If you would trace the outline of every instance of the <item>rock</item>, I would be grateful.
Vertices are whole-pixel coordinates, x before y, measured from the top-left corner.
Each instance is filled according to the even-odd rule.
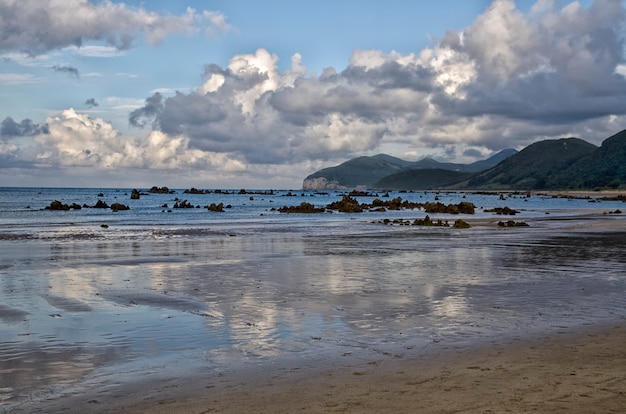
[[[180,201],[176,201],[175,205],[172,207],[177,209],[180,208],[194,208],[194,206],[185,199],[185,200]]]
[[[486,212],[492,212],[499,215],[514,215],[518,213],[519,213],[519,211],[512,209],[508,207],[495,207],[497,208],[483,210]]]
[[[150,190],[147,191],[150,193],[169,194],[175,193],[175,191],[171,190],[166,186],[162,187],[153,186]]]
[[[50,205],[45,207],[46,210],[57,210],[66,211],[70,209],[70,206],[61,202],[57,200],[55,200],[50,203]]]
[[[363,212],[363,208],[361,206],[358,201],[349,196],[344,195],[341,201],[334,202],[328,205],[327,204],[327,208],[333,210],[337,210],[340,212],[354,213],[358,213]]]
[[[130,209],[131,208],[127,206],[120,203],[113,203],[110,208],[114,212],[116,212]]]
[[[446,206],[445,204],[439,202],[435,203],[424,203],[424,210],[429,213],[461,214],[475,214],[475,207],[473,203],[464,201],[457,204],[451,204]]]
[[[133,189],[131,193],[130,199],[140,199],[140,194],[138,190],[134,189]]]
[[[505,222],[503,221],[498,222],[498,226],[501,227],[529,227],[529,225],[525,222],[516,222],[512,220],[509,220]]]
[[[95,208],[110,208],[108,204],[105,202],[101,200],[98,200],[96,204],[92,207]]]
[[[209,211],[216,212],[224,212],[224,206],[222,202],[221,202],[218,204],[212,203],[206,207]]]
[[[284,213],[302,213],[306,214],[321,213],[325,212],[325,208],[317,208],[312,204],[307,202],[303,202],[298,206],[288,206],[290,207],[285,206],[278,209],[279,212]]]
[[[460,229],[464,229],[472,227],[470,225],[470,224],[461,219],[459,219],[455,221],[453,225],[453,228]]]

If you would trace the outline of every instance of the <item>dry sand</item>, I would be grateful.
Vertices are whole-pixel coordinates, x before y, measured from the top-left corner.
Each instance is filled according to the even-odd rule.
[[[604,327],[589,327],[583,331],[569,332],[567,328],[556,328],[548,337],[495,341],[474,349],[439,350],[437,356],[383,356],[379,359],[356,364],[338,364],[334,366],[268,370],[254,375],[233,372],[187,384],[163,383],[128,391],[128,395],[117,400],[81,402],[93,412],[140,413],[455,413],[524,413],[528,412],[551,413],[626,413],[626,324],[614,324]]]

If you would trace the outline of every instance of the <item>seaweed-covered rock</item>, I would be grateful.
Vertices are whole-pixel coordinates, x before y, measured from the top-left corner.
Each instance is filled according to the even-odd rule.
[[[321,213],[325,212],[325,208],[317,208],[312,204],[307,202],[303,202],[298,206],[285,206],[278,209],[279,212],[284,213],[297,213],[308,214]]]
[[[131,209],[127,206],[120,203],[113,203],[110,208],[114,212],[122,211]]]
[[[170,194],[174,193],[174,191],[169,189],[167,186],[161,187],[153,186],[152,188],[147,191],[150,193],[166,194]]]
[[[131,193],[130,199],[140,199],[140,193],[137,189],[133,189]]]
[[[464,201],[457,204],[446,205],[440,202],[434,203],[429,202],[424,204],[424,210],[429,213],[461,214],[475,214],[475,207],[473,203]]]
[[[487,212],[491,212],[494,213],[498,215],[514,215],[518,213],[519,213],[519,211],[512,209],[507,206],[508,207],[498,207],[491,209],[487,209],[483,211]]]
[[[216,212],[224,212],[224,206],[222,202],[221,202],[218,204],[212,203],[206,207],[209,211]]]
[[[106,208],[106,209],[110,208],[108,204],[104,201],[102,200],[98,200],[94,206],[91,207],[94,208]]]
[[[50,205],[45,207],[46,210],[66,211],[70,209],[70,206],[61,202],[57,200],[55,200],[50,203]]]
[[[470,225],[470,224],[461,219],[457,219],[454,223],[453,226],[454,228],[459,229],[464,229],[472,227]]]
[[[363,212],[363,209],[359,202],[353,198],[347,195],[342,196],[342,200],[331,203],[327,205],[327,208],[331,210],[337,210],[340,212],[354,213],[358,213]]]
[[[176,201],[173,207],[174,208],[178,209],[181,208],[194,208],[194,206],[185,199],[185,200],[180,201]]]
[[[503,221],[498,222],[498,226],[501,227],[528,227],[529,225],[525,222],[516,222],[512,220],[509,220],[505,222]]]

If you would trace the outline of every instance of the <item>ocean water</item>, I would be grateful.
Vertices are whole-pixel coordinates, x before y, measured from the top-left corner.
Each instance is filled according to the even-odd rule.
[[[321,207],[340,199],[343,193],[264,190],[239,194],[239,189],[207,194],[150,194],[131,201],[129,189],[0,188],[0,406],[0,410],[28,412],[44,402],[98,388],[104,397],[128,383],[159,378],[179,378],[198,373],[214,375],[243,367],[273,365],[295,359],[322,363],[344,358],[366,358],[377,355],[409,356],[446,347],[460,347],[497,337],[522,337],[622,320],[626,317],[626,214],[614,214],[626,206],[623,202],[559,198],[538,194],[498,195],[451,193],[390,193],[389,197],[421,202],[437,200],[445,204],[469,201],[477,207],[475,215],[430,214],[430,218],[453,221],[459,217],[476,224],[469,229],[381,224],[381,220],[425,218],[422,210],[354,213],[282,214],[276,209],[305,201]],[[99,200],[130,206],[128,211],[88,208],[66,211],[45,210],[53,200],[92,206]],[[505,206],[521,211],[515,216],[498,216],[483,210]],[[527,221],[528,227],[500,228],[497,220]],[[214,203],[224,203],[224,212],[212,212],[202,207]],[[178,198],[200,208],[173,209]],[[380,193],[372,197],[357,197],[363,203],[384,196]]]

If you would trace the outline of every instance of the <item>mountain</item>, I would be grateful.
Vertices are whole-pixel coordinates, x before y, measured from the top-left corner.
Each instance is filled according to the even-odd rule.
[[[592,153],[584,157],[573,164],[555,177],[552,184],[554,187],[575,189],[586,188],[617,188],[626,184],[626,129],[608,138]]]
[[[493,167],[505,159],[518,152],[514,149],[505,149],[490,157],[484,160],[477,161],[473,163],[469,164],[445,163],[439,162],[429,157],[427,157],[419,161],[413,163],[407,168],[411,170],[432,169],[438,169],[461,172],[481,172]]]
[[[437,168],[438,169],[417,169],[404,171],[384,177],[372,185],[372,188],[390,190],[431,190],[435,189],[468,179],[476,173],[468,172],[454,171]]]
[[[410,162],[384,154],[380,154],[375,156],[364,156],[352,159],[334,167],[325,168],[306,177],[303,183],[303,190],[341,189],[366,188],[375,182],[384,177],[406,169],[412,163]]]
[[[303,190],[339,189],[372,188],[380,180],[391,175],[411,170],[444,170],[448,172],[455,172],[462,173],[483,171],[496,165],[518,151],[513,149],[506,149],[485,160],[478,161],[471,164],[442,163],[428,157],[416,162],[407,161],[384,154],[369,157],[365,156],[352,159],[337,166],[320,170],[306,177],[303,183]],[[445,181],[442,177],[447,175],[452,176],[446,173],[437,173],[438,179],[430,181],[441,183]],[[447,182],[455,182],[462,178]]]
[[[564,171],[573,167],[573,164],[592,154],[598,147],[578,138],[565,138],[553,140],[546,140],[533,143],[516,154],[506,159],[496,166],[475,176],[460,184],[451,186],[456,189],[470,189],[493,190],[501,189],[514,190],[549,189],[557,186],[555,180],[563,176]]]
[[[394,190],[421,190],[438,189],[461,190],[562,190],[574,189],[626,188],[626,129],[604,140],[600,147],[578,138],[565,138],[535,142],[519,152],[512,150],[505,150],[483,161],[467,164],[441,163],[430,158],[426,158],[416,162],[410,162],[385,155],[356,158],[338,166],[321,170],[305,179],[303,188],[310,189],[380,188]]]

